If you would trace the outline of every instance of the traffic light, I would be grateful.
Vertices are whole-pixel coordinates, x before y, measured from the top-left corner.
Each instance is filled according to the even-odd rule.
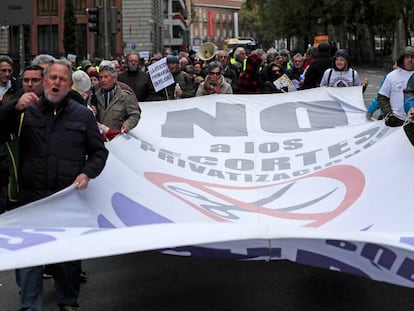
[[[86,10],[88,15],[89,27],[89,31],[96,33],[99,33],[100,31],[100,22],[99,17],[101,9],[97,7],[95,8],[87,8]]]
[[[117,7],[111,7],[110,10],[110,30],[112,34],[116,34],[120,29],[121,17],[121,13],[122,12],[118,11]]]

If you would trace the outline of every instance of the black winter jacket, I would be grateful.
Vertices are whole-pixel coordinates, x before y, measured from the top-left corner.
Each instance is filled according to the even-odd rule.
[[[304,86],[302,87],[305,89],[319,87],[325,70],[332,67],[333,63],[332,57],[330,56],[329,51],[325,52],[319,53],[319,55],[309,66],[305,74]]]
[[[100,174],[104,167],[108,154],[97,126],[93,113],[87,108],[67,97],[57,110],[42,96],[38,104],[33,104],[25,110],[20,140],[20,165],[19,169],[20,181],[20,194],[19,199],[20,203],[28,203],[47,196],[72,184],[75,179],[80,173],[84,173],[90,178],[94,178]],[[16,111],[13,102],[0,107],[0,130],[5,130],[2,126],[8,126],[8,131],[17,132],[20,112]]]

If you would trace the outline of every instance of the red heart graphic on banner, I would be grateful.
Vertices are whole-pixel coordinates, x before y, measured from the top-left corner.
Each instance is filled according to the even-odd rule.
[[[240,211],[261,214],[278,218],[305,221],[310,221],[306,226],[317,227],[322,225],[335,218],[349,208],[360,197],[365,185],[365,178],[362,172],[356,167],[349,165],[336,165],[312,174],[295,179],[279,183],[274,183],[266,185],[238,187],[202,182],[166,174],[153,172],[146,172],[145,176],[148,180],[175,196],[203,214],[217,221],[231,221],[239,219],[232,211]],[[296,199],[300,197],[301,193],[289,193],[294,185],[305,181],[312,182],[312,178],[325,178],[332,179],[342,184],[345,189],[345,195],[335,207],[331,208],[327,211],[317,212],[301,212],[304,208],[308,208],[330,196],[335,190],[327,189],[326,193],[315,198],[289,207],[276,209],[263,206],[268,203],[289,195],[294,195]],[[270,188],[274,187],[279,189],[271,195],[260,199],[255,202],[245,202],[222,192],[224,191],[249,191]],[[191,191],[175,186],[177,184],[189,185]],[[202,200],[203,204],[194,202]]]

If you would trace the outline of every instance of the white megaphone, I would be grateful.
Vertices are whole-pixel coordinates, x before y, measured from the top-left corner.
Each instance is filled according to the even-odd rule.
[[[207,43],[202,44],[199,49],[197,53],[199,58],[204,61],[208,61],[214,58],[217,50],[218,49],[216,45],[210,42],[205,42]]]

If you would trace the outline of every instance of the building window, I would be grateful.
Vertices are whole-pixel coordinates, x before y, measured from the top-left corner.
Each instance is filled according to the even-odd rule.
[[[57,16],[58,14],[58,6],[57,8],[58,1],[52,0],[40,0],[37,2],[38,8],[37,6],[39,16]]]
[[[58,26],[56,25],[39,25],[38,28],[38,50],[39,54],[48,54],[56,56],[59,54],[58,51]]]
[[[164,0],[163,5],[163,15],[164,19],[168,19],[169,14],[168,9],[168,0]]]
[[[87,8],[86,4],[86,0],[74,0],[74,3],[75,15],[86,15],[86,8]]]
[[[183,31],[181,27],[177,26],[173,26],[173,38],[183,38]]]
[[[10,26],[9,28],[10,44],[10,49],[9,53],[12,58],[15,59],[20,59],[21,55],[20,56],[21,50],[20,52],[21,45],[20,26]],[[26,56],[30,55],[30,44],[31,30],[29,25],[23,25],[23,39],[24,53]]]

